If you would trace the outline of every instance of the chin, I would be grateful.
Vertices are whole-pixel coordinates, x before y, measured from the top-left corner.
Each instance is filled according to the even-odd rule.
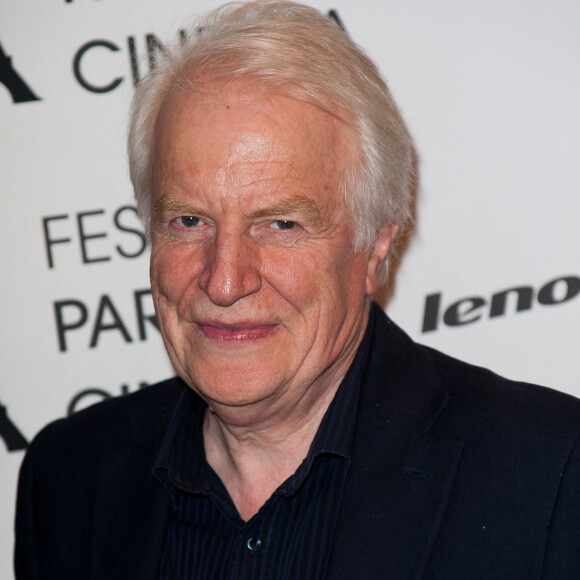
[[[194,372],[191,377],[182,377],[209,406],[220,405],[234,407],[242,407],[261,402],[273,396],[277,391],[277,381],[262,372],[257,374],[252,370],[238,368],[232,367],[224,374],[223,369],[211,371],[204,373]]]

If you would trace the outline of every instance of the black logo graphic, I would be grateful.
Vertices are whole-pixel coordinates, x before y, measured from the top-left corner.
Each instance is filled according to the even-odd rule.
[[[6,407],[0,404],[0,436],[4,441],[8,451],[17,451],[26,449],[28,442],[8,417]]]
[[[531,310],[536,302],[541,306],[551,306],[563,304],[575,298],[580,295],[580,276],[574,275],[567,275],[550,280],[537,289],[530,285],[522,285],[513,287],[493,293],[491,297],[475,295],[463,298],[448,305],[444,305],[442,292],[437,292],[426,296],[422,328],[422,333],[435,331],[439,329],[441,323],[448,327],[459,327],[479,321],[487,316],[490,320],[508,315],[508,302],[513,313],[517,314]]]
[[[12,59],[4,53],[0,44],[0,83],[4,84],[10,93],[14,103],[28,102],[42,100],[36,96],[30,88],[12,66]]]

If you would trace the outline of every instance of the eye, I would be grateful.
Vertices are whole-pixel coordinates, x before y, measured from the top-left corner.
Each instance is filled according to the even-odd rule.
[[[284,230],[289,230],[295,228],[297,224],[293,221],[279,220],[272,222],[271,227],[275,229]]]
[[[177,224],[187,228],[193,228],[201,224],[203,222],[199,218],[192,216],[181,216],[176,219]]]

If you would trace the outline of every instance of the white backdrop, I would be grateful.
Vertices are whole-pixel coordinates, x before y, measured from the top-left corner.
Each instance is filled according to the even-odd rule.
[[[417,225],[396,275],[387,310],[415,339],[513,378],[536,382],[579,395],[577,338],[580,315],[580,251],[578,225],[580,214],[580,114],[580,4],[575,0],[489,0],[484,3],[477,0],[311,0],[321,10],[336,10],[349,33],[378,61],[416,139],[422,177],[417,206]],[[133,206],[124,150],[127,111],[135,80],[149,69],[148,44],[154,55],[158,41],[176,35],[186,16],[219,4],[215,1],[91,0],[0,0],[0,242],[2,261],[0,358],[0,578],[11,578],[12,522],[17,473],[25,445],[45,423],[106,397],[133,391],[172,374],[152,318],[153,309],[148,292],[148,256]]]

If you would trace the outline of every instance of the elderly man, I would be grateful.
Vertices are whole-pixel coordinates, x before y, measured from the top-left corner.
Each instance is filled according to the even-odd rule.
[[[392,242],[408,219],[413,162],[411,138],[376,67],[332,20],[310,8],[288,2],[257,2],[215,10],[198,26],[186,46],[179,48],[136,90],[128,150],[136,196],[152,241],[151,282],[161,332],[178,378],[91,408],[45,429],[31,447],[22,470],[17,522],[16,571],[19,579],[205,579],[580,578],[580,406],[574,398],[535,386],[513,383],[413,343],[371,300],[381,281]]]

